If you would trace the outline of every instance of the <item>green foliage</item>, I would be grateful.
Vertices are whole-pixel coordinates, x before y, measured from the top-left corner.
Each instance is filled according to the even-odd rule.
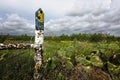
[[[5,41],[7,36],[0,35],[0,43],[4,43],[4,41]]]
[[[78,34],[66,35],[64,34],[60,36],[54,36],[54,38],[51,36],[47,36],[46,35],[45,40],[56,41],[74,41],[72,40],[77,39],[79,41],[84,41],[97,42],[103,42],[101,41],[105,42],[109,42],[118,41],[119,42],[120,41],[120,37],[119,36],[115,36],[108,34],[102,34],[100,33],[96,34],[98,33],[90,34],[85,34],[87,33],[83,34],[79,33],[81,34]]]
[[[21,43],[29,43],[34,41],[34,37],[33,36],[29,36],[25,34],[26,35],[22,35],[16,36],[11,35],[7,34],[9,35],[0,35],[0,43],[4,43],[7,44],[12,43],[10,44]]]
[[[45,40],[48,41],[54,41],[58,42],[63,41],[74,41],[74,39],[77,39],[78,41],[82,41],[97,42],[109,42],[107,43],[116,41],[120,43],[120,37],[119,36],[115,36],[108,34],[102,34],[100,33],[96,34],[98,33],[92,34],[88,34],[84,33],[84,34],[81,33],[79,34],[65,35],[65,34],[58,36],[53,36],[55,37],[51,36],[45,36]],[[2,42],[7,43],[13,42],[14,43],[18,43],[21,42],[19,43],[23,42],[21,43],[27,42],[31,42],[29,41],[33,42],[34,40],[34,36],[29,36],[25,34],[25,35],[14,36],[12,35],[0,35],[0,43],[4,43]]]
[[[33,55],[30,55],[29,51],[27,50],[2,50],[4,51],[0,51],[0,55],[4,57],[2,58],[4,59],[0,60],[0,80],[30,80],[32,79],[33,71],[34,64]]]
[[[55,74],[58,74],[58,72],[60,72],[61,74],[64,75],[64,78],[62,80],[64,80],[66,76],[65,75],[64,73],[67,73],[67,71],[75,69],[75,68],[77,65],[81,64],[85,66],[91,66],[92,65],[93,66],[102,68],[104,63],[106,63],[106,61],[109,62],[108,60],[110,56],[112,56],[114,54],[114,52],[116,52],[117,49],[117,52],[118,52],[118,49],[120,49],[119,44],[117,42],[113,42],[109,44],[109,43],[106,42],[100,42],[101,43],[79,42],[79,41],[77,41],[77,39],[74,39],[74,41],[62,41],[58,43],[58,42],[56,43],[56,42],[51,42],[50,44],[49,41],[48,42],[45,42],[45,45],[48,45],[49,42],[49,46],[46,46],[46,48],[45,48],[45,57],[46,55],[48,56],[48,55],[52,55],[52,56],[49,56],[50,58],[46,57],[45,61],[47,59],[47,60],[50,59],[51,62],[51,65],[49,66],[50,68],[47,68],[47,69],[49,69],[49,72],[45,73],[50,75],[50,74],[53,74],[54,76],[51,76],[55,78]],[[112,69],[113,67],[111,67],[111,65],[108,64],[108,67],[110,71],[110,74],[112,74],[115,77],[114,80],[119,79],[119,77],[116,77],[119,74],[119,65],[117,69]],[[91,55],[91,51],[93,51],[93,50],[98,50],[98,53],[96,55]],[[104,55],[100,56],[99,49]],[[86,56],[89,56],[90,57],[90,60],[88,60],[86,59]],[[61,70],[59,71],[59,67],[60,69],[62,68],[62,71]],[[47,55],[47,53],[52,53]],[[55,74],[53,74],[54,72],[56,72]],[[47,64],[50,63],[49,61]],[[53,73],[51,72],[52,69]],[[104,59],[105,59],[105,62],[104,62]],[[56,77],[56,80],[58,76]],[[54,46],[55,44],[56,46]],[[48,49],[50,50],[48,51]],[[112,63],[111,64],[113,65]],[[46,68],[43,68],[46,69]],[[88,69],[91,70],[91,69]],[[52,49],[52,48],[54,48]],[[47,43],[47,44],[46,43]],[[61,47],[62,46],[62,47]],[[50,48],[50,49],[49,48]],[[87,67],[86,68],[87,68]],[[63,71],[63,72],[62,72]],[[45,78],[45,77],[44,78]],[[49,79],[50,79],[50,78]]]
[[[84,76],[88,77],[87,78],[95,80],[104,80],[102,79],[94,79],[95,76],[100,76],[105,74],[106,72],[100,74],[99,72],[102,72],[102,68],[105,62],[106,64],[107,62],[108,66],[109,73],[106,73],[112,75],[113,80],[118,80],[120,79],[119,75],[120,76],[119,72],[120,70],[120,65],[115,65],[109,62],[109,58],[114,54],[116,53],[120,53],[120,46],[119,42],[120,38],[118,37],[111,36],[107,34],[74,34],[69,36],[67,35],[62,35],[58,37],[56,35],[55,37],[51,37],[49,36],[45,37],[44,48],[44,64],[41,68],[39,72],[40,72],[40,77],[44,80],[78,80],[81,78],[85,80],[87,80]],[[0,51],[0,80],[29,80],[33,79],[34,65],[34,50],[29,51],[28,49],[26,50],[22,49],[24,50],[4,50]],[[11,43],[13,40],[13,43],[23,42],[24,43],[28,42],[31,38],[31,36],[24,35],[20,36],[10,36],[10,35],[5,38],[4,43]],[[94,74],[96,69],[95,67],[99,68],[99,70],[95,72],[97,72],[97,74]],[[93,51],[97,51],[97,53],[95,54],[90,53]],[[100,52],[101,51],[104,55],[101,55]],[[32,44],[34,40],[33,39],[35,38],[32,38]],[[109,80],[107,79],[105,78],[105,80]]]

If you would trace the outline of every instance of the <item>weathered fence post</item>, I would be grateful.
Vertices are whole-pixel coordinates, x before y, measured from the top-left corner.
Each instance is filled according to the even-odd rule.
[[[39,9],[35,12],[35,47],[34,45],[35,49],[35,58],[34,56],[35,64],[35,69],[34,76],[34,80],[40,80],[39,77],[40,77],[39,72],[38,72],[40,68],[43,63],[43,48],[44,34],[44,14],[41,8]]]

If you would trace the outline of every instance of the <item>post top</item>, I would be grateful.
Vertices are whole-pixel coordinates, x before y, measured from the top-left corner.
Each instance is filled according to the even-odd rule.
[[[40,8],[36,11],[37,14],[40,10],[41,15],[43,12],[41,8]]]

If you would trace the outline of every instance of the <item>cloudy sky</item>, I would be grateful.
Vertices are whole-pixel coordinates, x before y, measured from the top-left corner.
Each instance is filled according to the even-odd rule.
[[[67,34],[80,33],[106,33],[114,35],[120,36],[120,4],[119,6],[120,0],[0,0],[0,34],[7,34],[18,35],[25,34],[34,35],[34,16],[35,12],[38,8],[42,8],[45,14],[45,34],[48,35],[54,34],[55,35]]]

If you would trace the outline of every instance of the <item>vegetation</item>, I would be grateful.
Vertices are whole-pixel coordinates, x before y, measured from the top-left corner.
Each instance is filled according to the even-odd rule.
[[[105,34],[97,33],[99,34],[96,33],[94,34],[76,34],[68,35],[64,35],[64,34],[60,36],[51,36],[53,37],[49,36],[47,36],[46,35],[45,40],[60,41],[62,40],[69,41],[74,41],[72,40],[77,39],[79,41],[84,41],[95,42],[99,42],[106,41],[107,42],[120,41],[120,37],[118,36],[114,36],[109,34]]]
[[[6,40],[6,36],[0,35],[0,43],[2,43]]]
[[[61,41],[74,41],[72,40],[77,39],[78,41],[82,41],[97,42],[103,42],[101,41],[107,42],[111,42],[118,41],[119,43],[120,39],[120,36],[116,36],[108,34],[102,34],[100,33],[96,34],[98,33],[92,34],[80,34],[82,33],[79,34],[65,35],[64,34],[60,36],[45,36],[45,40],[48,41],[58,41],[56,42]],[[0,35],[0,43],[12,43],[10,42],[15,43],[22,43],[31,42],[29,41],[33,42],[34,40],[34,36],[29,36],[25,34],[25,35],[16,36],[10,35]]]
[[[16,35],[11,35],[7,34],[9,35],[0,35],[0,43],[4,43],[7,44],[12,43],[10,44],[23,43],[30,43],[31,40],[33,42],[34,41],[34,37],[33,36],[29,36],[25,34],[26,35],[14,36]]]
[[[120,37],[111,36],[107,34],[74,34],[70,36],[66,35],[50,37],[49,36],[45,37],[44,48],[44,63],[39,72],[40,74],[41,80],[110,80],[111,77],[114,80],[120,80],[120,54],[119,56],[120,50]],[[29,80],[33,79],[34,67],[34,50],[32,49],[23,49],[21,50],[1,50],[0,53],[0,80]],[[12,36],[6,37],[3,43],[7,44],[12,42],[13,43],[23,42],[24,43],[29,42],[29,40],[33,41],[34,37],[32,40],[31,39],[31,36]],[[16,40],[20,38],[22,39],[20,40]]]
[[[33,68],[34,64],[33,55],[33,51],[29,52],[29,50],[3,50],[1,51],[0,52],[0,80],[31,80],[32,78],[32,77],[34,70]]]

